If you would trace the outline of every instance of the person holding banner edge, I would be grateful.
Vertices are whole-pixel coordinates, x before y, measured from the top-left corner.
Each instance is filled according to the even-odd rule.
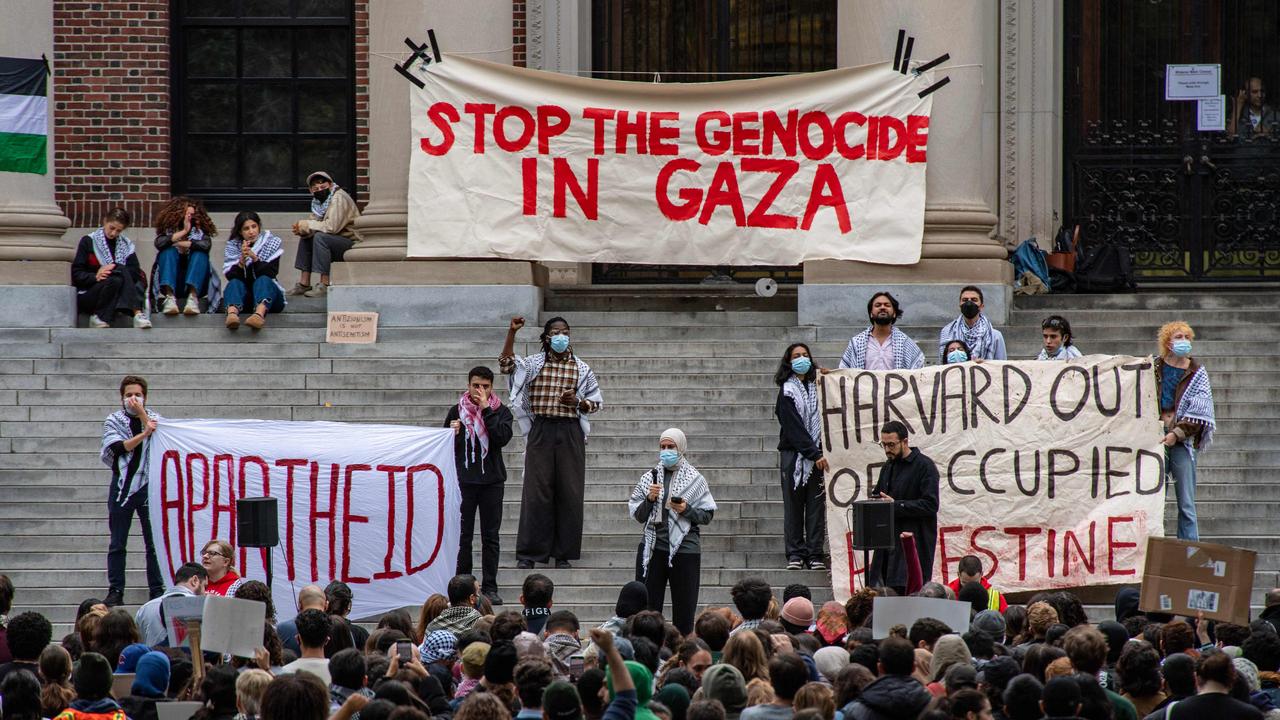
[[[108,497],[110,540],[107,559],[108,589],[105,602],[110,608],[122,604],[125,585],[125,562],[128,538],[134,513],[138,515],[144,539],[146,572],[149,589],[149,599],[160,597],[165,588],[151,531],[147,487],[149,467],[150,439],[163,417],[146,408],[147,381],[139,376],[129,375],[123,378],[120,385],[122,408],[108,416],[104,422],[100,458],[112,471]]]
[[[783,503],[785,548],[788,570],[810,569],[826,570],[823,543],[826,532],[823,476],[829,462],[823,457],[820,440],[821,427],[820,410],[816,386],[817,369],[813,362],[809,347],[803,343],[793,343],[785,351],[774,378],[779,389],[774,412],[780,424],[778,448],[780,457]]]
[[[1208,449],[1215,427],[1215,416],[1212,392],[1207,372],[1191,355],[1194,332],[1186,322],[1174,321],[1160,327],[1158,341],[1161,357],[1155,365],[1157,387],[1159,391],[1161,418],[1165,432],[1162,442],[1166,448],[1166,472],[1174,480],[1178,509],[1177,537],[1181,540],[1198,541],[1198,531],[1195,503],[1196,453]]]
[[[583,523],[585,472],[585,443],[591,427],[587,415],[600,411],[604,401],[593,370],[572,351],[568,321],[558,316],[547,321],[540,336],[541,352],[521,358],[514,354],[515,335],[526,324],[523,317],[512,318],[499,361],[502,373],[509,375],[510,403],[515,417],[527,438],[521,512],[516,551],[519,569],[532,569],[535,562],[547,562],[554,557],[557,569],[571,568],[570,561],[580,558]]]
[[[888,461],[880,468],[878,481],[869,495],[893,503],[896,531],[913,533],[923,578],[931,578],[937,538],[937,515],[939,507],[939,473],[934,462],[917,449],[910,447],[907,427],[902,422],[894,420],[883,424],[879,441]],[[900,595],[904,595],[907,582],[907,564],[900,548],[889,550],[876,550],[867,571],[869,586],[885,585],[892,588]]]
[[[903,332],[895,328],[893,324],[905,314],[899,303],[890,293],[882,291],[875,294],[868,301],[867,310],[871,326],[851,339],[840,361],[839,369],[851,368],[873,370],[917,369],[924,366],[924,355],[917,344]]]

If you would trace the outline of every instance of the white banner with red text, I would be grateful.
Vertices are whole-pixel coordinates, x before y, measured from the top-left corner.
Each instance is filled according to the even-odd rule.
[[[898,371],[840,370],[820,377],[824,454],[831,466],[827,473],[827,518],[836,598],[842,601],[863,585],[862,551],[853,549],[851,502],[868,498],[887,456],[879,444],[881,427],[891,419],[906,423],[910,447],[935,461],[939,476],[938,533],[931,580],[947,583],[956,578],[959,558],[972,554],[982,560],[988,581],[1004,592],[1140,582],[1148,535],[1164,535],[1165,454],[1151,357],[1089,356],[1066,362],[1037,361],[965,363]]]
[[[236,549],[233,567],[244,578],[266,580],[267,549],[242,548],[237,541],[236,499],[270,496],[277,499],[279,545],[273,551],[273,599],[281,620],[293,616],[297,591],[308,584],[324,585],[335,579],[348,583],[354,592],[353,619],[421,603],[434,592],[444,593],[455,568],[459,541],[460,496],[454,462],[454,439],[452,430],[391,425],[245,420],[162,420],[151,439],[148,492],[152,533],[162,573],[169,577],[185,562],[200,562],[201,547],[212,538],[229,541]]]
[[[925,183],[932,96],[918,97],[932,82],[932,72],[899,74],[888,63],[805,74],[711,83],[659,83],[590,79],[509,66],[450,54],[416,73],[426,87],[410,86],[411,126],[408,199],[409,257],[493,258],[607,263],[794,266],[808,260],[839,259],[910,265],[919,261],[924,223]]]

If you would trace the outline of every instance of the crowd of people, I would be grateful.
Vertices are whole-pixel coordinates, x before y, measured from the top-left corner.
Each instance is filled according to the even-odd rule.
[[[958,600],[971,604],[969,625],[955,628],[929,616],[873,634],[875,599],[899,594],[888,586],[860,589],[845,603],[813,604],[811,588],[793,583],[779,593],[762,577],[743,577],[731,589],[732,607],[704,607],[686,631],[649,607],[648,587],[633,580],[620,589],[612,618],[588,630],[573,612],[555,607],[555,584],[538,572],[524,578],[518,609],[494,609],[471,574],[452,577],[445,594],[429,596],[414,619],[406,609],[385,613],[365,626],[351,622],[352,589],[339,581],[301,589],[291,618],[279,621],[267,585],[229,573],[221,540],[206,545],[203,563],[182,565],[164,596],[227,593],[263,604],[263,642],[252,658],[193,653],[189,647],[171,647],[160,597],[133,611],[91,597],[80,603],[73,632],[55,640],[51,623],[38,612],[21,611],[22,591],[0,574],[0,710],[3,720],[149,720],[165,716],[165,703],[195,701],[198,720],[348,720],[511,720],[1026,720],[1056,718],[1092,720],[1280,719],[1280,588],[1267,593],[1264,613],[1248,625],[1139,612],[1139,589],[1125,587],[1116,594],[1113,619],[1091,624],[1079,599],[1066,591],[1043,592],[1016,606],[985,585],[981,560],[968,556],[953,587],[925,582],[913,595]]]

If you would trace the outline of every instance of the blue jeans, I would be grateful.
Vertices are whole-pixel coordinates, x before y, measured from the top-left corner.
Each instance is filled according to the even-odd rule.
[[[239,310],[250,310],[260,303],[266,303],[268,313],[274,310],[278,311],[284,306],[285,300],[280,289],[271,277],[259,276],[254,280],[252,288],[252,303],[246,303],[248,289],[244,280],[239,278],[235,278],[228,281],[224,293],[225,303],[227,308],[235,307]]]
[[[1176,497],[1178,506],[1177,537],[1181,540],[1198,541],[1198,529],[1195,502],[1196,462],[1193,453],[1182,442],[1166,449],[1166,471],[1175,484]]]
[[[157,272],[159,285],[173,290],[177,296],[186,296],[189,287],[198,295],[202,295],[206,290],[210,275],[210,263],[208,253],[197,251],[188,252],[185,256],[185,272],[182,276],[185,282],[180,286],[177,282],[184,256],[173,246],[161,250],[157,257]]]

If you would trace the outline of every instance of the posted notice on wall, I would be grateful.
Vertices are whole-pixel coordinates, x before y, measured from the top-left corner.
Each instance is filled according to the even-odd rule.
[[[241,576],[265,581],[267,552],[273,552],[273,601],[282,620],[293,616],[296,593],[306,585],[341,580],[356,590],[352,616],[357,619],[422,602],[433,593],[443,593],[454,572],[459,540],[460,497],[454,461],[454,434],[451,430],[392,425],[244,420],[163,420],[152,435],[148,455],[148,498],[152,532],[162,573],[169,577],[185,562],[200,562],[199,552],[209,539],[224,539],[237,548],[232,564]],[[240,547],[237,542],[236,499],[267,496],[277,498],[280,545],[274,549]]]
[[[843,259],[892,264],[915,264],[921,251],[932,95],[918,96],[933,83],[932,72],[902,74],[887,63],[796,75],[709,83],[632,82],[574,77],[446,54],[444,61],[416,71],[426,87],[409,84],[411,121],[408,203],[409,257],[500,258],[549,261],[713,265],[796,265],[808,260]]]
[[[1222,95],[1210,98],[1202,98],[1197,101],[1197,131],[1226,131],[1226,97]]]
[[[1194,100],[1219,96],[1221,92],[1221,66],[1217,64],[1167,64],[1166,68],[1165,89],[1165,100],[1171,101]]]
[[[863,585],[861,551],[852,550],[851,502],[866,498],[887,458],[877,443],[883,423],[895,419],[907,425],[910,447],[933,460],[939,472],[938,532],[932,579],[944,583],[956,578],[959,558],[972,553],[982,559],[989,580],[1003,592],[1138,582],[1142,577],[1147,536],[1164,534],[1164,454],[1152,358],[1095,355],[1064,362],[1019,361],[952,364],[909,371],[840,370],[821,376],[822,444],[831,468],[827,472],[827,518],[835,594],[841,602]]]

